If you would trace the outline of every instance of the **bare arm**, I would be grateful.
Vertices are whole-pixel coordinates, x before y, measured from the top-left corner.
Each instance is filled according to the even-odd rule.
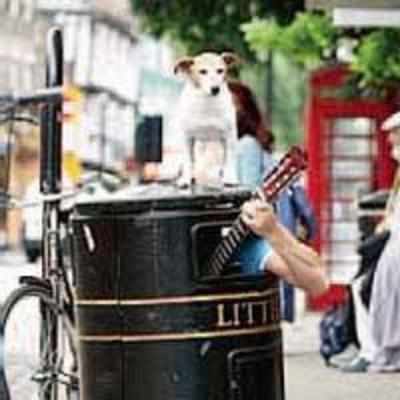
[[[244,204],[242,216],[243,220],[251,230],[268,240],[274,251],[268,261],[268,269],[289,282],[303,289],[312,295],[320,295],[328,289],[328,282],[325,273],[325,269],[320,258],[314,250],[298,241],[290,232],[279,223],[270,206],[260,201],[251,201]]]
[[[312,295],[320,295],[328,289],[328,284],[320,257],[309,247],[300,242],[289,232],[281,225],[278,225],[273,233],[269,235],[268,240],[274,251],[268,262],[268,267],[270,271],[279,275],[293,284],[303,289]]]

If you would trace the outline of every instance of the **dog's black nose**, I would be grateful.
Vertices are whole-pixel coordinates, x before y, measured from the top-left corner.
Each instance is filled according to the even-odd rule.
[[[214,96],[218,95],[220,91],[220,88],[218,87],[212,87],[211,90],[211,94]]]

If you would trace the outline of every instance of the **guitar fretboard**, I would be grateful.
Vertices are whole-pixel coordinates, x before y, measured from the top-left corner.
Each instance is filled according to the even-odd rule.
[[[211,269],[215,275],[221,274],[224,268],[236,250],[249,234],[250,230],[239,217],[235,220],[227,234],[223,238],[222,240],[214,252],[210,261]]]

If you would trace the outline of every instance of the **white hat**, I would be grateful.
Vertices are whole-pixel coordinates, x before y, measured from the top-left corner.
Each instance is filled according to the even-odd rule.
[[[390,116],[382,123],[381,128],[383,130],[392,130],[396,128],[400,128],[400,111],[395,113]]]

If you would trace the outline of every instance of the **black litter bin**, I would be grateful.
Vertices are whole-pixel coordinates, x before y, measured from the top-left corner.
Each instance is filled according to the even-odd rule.
[[[387,201],[389,197],[389,190],[385,189],[369,193],[362,196],[358,200],[358,225],[360,233],[360,239],[363,240],[369,236],[374,233],[376,226],[383,218],[386,205]]]
[[[273,275],[251,276],[238,273],[237,264],[224,276],[217,278],[210,276],[204,265],[223,235],[224,231],[238,215],[240,204],[251,195],[246,190],[181,192],[172,189],[154,186],[123,199],[98,201],[77,204],[73,219],[74,243],[74,265],[76,269],[76,307],[78,326],[82,400],[284,400],[283,370],[278,281]]]

